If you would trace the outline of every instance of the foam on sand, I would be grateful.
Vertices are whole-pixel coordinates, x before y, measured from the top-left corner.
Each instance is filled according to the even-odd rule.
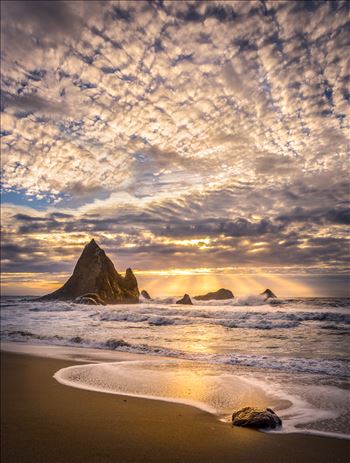
[[[333,420],[337,418],[339,411],[320,407],[316,407],[304,399],[284,391],[278,384],[273,384],[251,376],[245,376],[229,372],[225,367],[217,367],[214,372],[212,367],[190,362],[174,360],[162,361],[132,361],[112,363],[104,363],[74,366],[59,370],[54,376],[57,381],[68,386],[95,391],[174,402],[190,405],[216,415],[222,420],[229,420],[233,410],[249,405],[273,408],[283,420],[283,426],[279,432],[322,432],[304,425],[325,420]],[[325,430],[323,433],[341,437],[345,436]],[[320,387],[318,393],[323,392]]]

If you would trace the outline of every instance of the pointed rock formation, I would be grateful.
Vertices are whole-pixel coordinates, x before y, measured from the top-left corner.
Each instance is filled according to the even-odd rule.
[[[176,304],[189,305],[193,305],[192,301],[191,300],[189,295],[187,294],[185,294],[182,299],[178,300],[176,303]]]
[[[72,275],[64,285],[59,289],[38,299],[42,301],[49,300],[73,300],[77,298],[87,298],[94,299],[98,304],[100,299],[104,304],[135,303],[139,302],[139,292],[136,278],[130,268],[127,269],[124,277],[117,272],[112,262],[94,240],[93,238],[85,247],[75,267]],[[92,293],[95,297],[91,298]]]
[[[195,300],[207,301],[210,300],[222,300],[235,298],[233,294],[230,290],[222,288],[215,292],[210,292],[205,295],[195,296],[194,297]]]
[[[265,296],[265,301],[270,298],[277,298],[277,297],[270,289],[266,289],[265,291],[260,294],[260,295]]]
[[[150,300],[151,300],[151,296],[150,295],[146,290],[142,290],[141,293],[141,297],[142,295],[145,299]]]

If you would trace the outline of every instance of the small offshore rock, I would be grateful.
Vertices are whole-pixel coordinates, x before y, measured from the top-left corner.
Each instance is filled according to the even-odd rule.
[[[274,429],[277,427],[282,425],[282,421],[276,413],[272,409],[268,408],[265,409],[252,407],[246,407],[234,412],[232,416],[232,424],[236,426],[247,427],[258,429]]]
[[[182,299],[178,300],[176,303],[176,304],[189,305],[193,305],[192,301],[191,300],[189,295],[187,294],[185,294]]]
[[[210,292],[204,295],[194,296],[194,299],[203,301],[214,300],[223,300],[230,299],[234,298],[234,295],[230,290],[223,288],[220,289],[214,292]]]
[[[277,297],[270,289],[266,289],[265,291],[260,294],[260,295],[265,296],[265,301],[270,298],[277,298]]]
[[[151,296],[150,295],[146,290],[142,290],[141,293],[141,297],[142,295],[145,299],[150,300],[151,300]]]

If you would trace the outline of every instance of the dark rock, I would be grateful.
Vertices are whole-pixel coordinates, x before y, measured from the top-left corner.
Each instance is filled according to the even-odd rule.
[[[268,428],[273,429],[277,427],[282,425],[282,421],[278,416],[273,410],[269,408],[263,409],[251,407],[246,407],[234,412],[232,416],[232,422],[234,426],[249,427],[259,429],[266,429]]]
[[[98,294],[94,293],[87,293],[75,299],[74,300],[73,302],[77,304],[100,305],[106,305],[104,301],[102,300]]]
[[[112,262],[93,239],[85,247],[75,267],[72,275],[64,285],[59,289],[38,299],[39,301],[52,300],[73,300],[80,297],[87,297],[89,300],[83,303],[97,304],[99,300],[106,304],[131,303],[135,303],[139,302],[139,293],[137,281],[131,269],[127,269],[124,277],[117,272]]]
[[[215,292],[210,292],[205,295],[194,296],[194,299],[203,301],[214,300],[222,300],[235,298],[233,294],[230,290],[222,288]]]
[[[108,339],[106,343],[106,347],[112,350],[119,349],[117,348],[124,347],[130,347],[130,344],[125,341],[122,339]]]
[[[192,301],[191,300],[189,295],[187,294],[185,294],[182,299],[179,300],[175,303],[178,304],[189,305],[193,305]]]
[[[277,297],[270,289],[266,289],[265,291],[260,294],[260,295],[265,296],[265,301],[270,298],[277,298]]]
[[[141,293],[141,297],[142,295],[145,299],[150,300],[151,300],[151,296],[149,294],[146,290],[142,290]]]

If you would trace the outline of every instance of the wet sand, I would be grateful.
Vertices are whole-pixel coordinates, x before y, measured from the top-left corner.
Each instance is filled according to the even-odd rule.
[[[68,387],[58,383],[52,376],[59,369],[76,364],[76,362],[1,352],[1,463],[119,463],[157,462],[162,463],[181,462],[220,463],[231,462],[310,463],[347,462],[350,458],[350,441],[315,436],[297,435],[273,435],[245,429],[233,428],[228,424],[220,422],[213,416],[196,408],[172,403],[128,397],[89,391]]]

